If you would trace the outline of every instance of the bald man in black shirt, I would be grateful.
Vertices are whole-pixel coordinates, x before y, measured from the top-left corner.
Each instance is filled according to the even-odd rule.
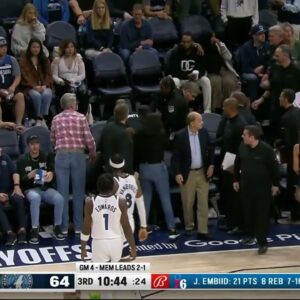
[[[279,191],[279,182],[280,178],[279,167],[274,151],[268,144],[260,141],[261,131],[259,127],[254,125],[245,126],[243,133],[243,142],[240,146],[235,160],[234,169],[234,180],[233,187],[236,192],[240,192],[243,208],[243,213],[245,222],[244,229],[246,236],[240,242],[245,245],[251,245],[255,244],[255,237],[259,245],[258,254],[266,254],[268,247],[267,240],[267,236],[270,220],[270,211],[272,199]]]

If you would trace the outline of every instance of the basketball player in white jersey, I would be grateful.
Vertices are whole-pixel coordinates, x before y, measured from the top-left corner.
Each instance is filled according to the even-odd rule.
[[[81,257],[83,261],[87,255],[86,250],[86,245],[91,233],[92,241],[92,262],[117,262],[121,259],[123,247],[123,243],[122,228],[129,245],[131,254],[130,261],[136,258],[136,249],[133,235],[128,218],[127,211],[127,205],[125,199],[119,198],[115,192],[117,189],[116,182],[111,174],[102,174],[97,181],[97,186],[98,196],[91,198],[87,198],[85,205],[85,211],[84,222],[81,237]]]
[[[128,217],[132,231],[133,232],[135,231],[134,214],[135,203],[136,204],[138,212],[140,223],[140,227],[138,236],[140,241],[145,241],[148,237],[146,218],[145,206],[142,191],[138,183],[138,179],[134,176],[126,173],[122,170],[125,164],[125,159],[118,154],[116,154],[110,158],[109,162],[112,169],[113,175],[118,184],[119,187],[116,194],[122,198],[126,200],[127,206],[127,211]]]

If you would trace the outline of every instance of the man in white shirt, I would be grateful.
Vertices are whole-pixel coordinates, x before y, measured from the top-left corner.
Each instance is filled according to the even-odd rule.
[[[221,7],[220,11],[222,20],[225,25],[225,35],[227,43],[231,51],[235,50],[239,46],[246,42],[249,38],[249,35],[251,27],[259,22],[258,9],[258,0],[222,0]]]

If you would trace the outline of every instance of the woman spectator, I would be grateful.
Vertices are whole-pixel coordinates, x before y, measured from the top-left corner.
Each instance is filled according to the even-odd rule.
[[[92,58],[98,55],[103,52],[110,51],[112,47],[113,41],[113,28],[112,21],[110,15],[109,9],[105,0],[95,0],[93,7],[91,16],[87,22],[87,43],[89,49],[85,53],[87,57]]]
[[[299,40],[295,40],[294,30],[293,26],[289,23],[284,23],[280,26],[282,26],[283,32],[283,39],[284,43],[288,45],[290,48],[293,61],[297,64],[299,64],[300,62],[300,42]]]
[[[174,216],[170,197],[169,176],[166,164],[164,162],[164,151],[167,145],[167,137],[164,131],[162,122],[159,115],[155,113],[150,113],[142,118],[142,129],[136,134],[134,142],[135,150],[135,155],[136,161],[139,165],[140,176],[140,180],[144,196],[145,205],[147,220],[149,216],[152,199],[153,191],[153,184],[159,196],[159,197],[167,226],[169,230],[169,238],[173,239],[178,236],[175,229]]]
[[[62,41],[59,47],[59,56],[52,63],[52,69],[53,79],[56,85],[56,95],[58,100],[64,93],[69,92],[76,93],[77,99],[79,102],[78,111],[86,115],[88,108],[89,103],[87,95],[87,88],[84,82],[86,76],[84,63],[81,56],[77,53],[75,45],[73,41],[69,40],[64,40],[66,41]]]
[[[55,21],[62,21],[69,22],[70,16],[70,11],[69,7],[68,0],[33,0],[32,2],[36,8],[38,12],[38,18],[40,22],[44,24],[44,26],[46,26],[51,23]]]
[[[46,123],[44,117],[48,115],[49,109],[52,99],[52,91],[53,83],[51,71],[51,65],[49,61],[44,53],[41,41],[37,38],[32,38],[29,42],[26,52],[20,59],[21,79],[21,84],[24,88],[26,93],[32,100],[35,112],[37,119],[36,125],[46,126]]]
[[[33,38],[37,38],[43,43],[45,39],[45,28],[43,24],[38,21],[37,17],[38,13],[34,5],[28,2],[24,7],[20,16],[18,20],[13,29],[11,41],[11,50],[16,57],[19,57],[22,53],[26,51],[29,41]],[[49,52],[47,48],[43,45],[43,51],[48,58]]]

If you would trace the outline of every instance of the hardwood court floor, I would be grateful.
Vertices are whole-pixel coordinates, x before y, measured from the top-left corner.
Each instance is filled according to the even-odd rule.
[[[151,262],[151,273],[218,273],[237,272],[260,273],[300,273],[300,246],[285,246],[287,247],[269,248],[268,254],[261,256],[257,255],[256,249],[231,251],[205,252],[200,253],[156,256],[150,257],[138,257],[135,262]],[[146,291],[141,293],[143,299],[179,299],[188,298],[197,299],[201,298],[210,299],[300,299],[300,291],[245,291],[241,290],[239,291],[167,291],[155,293],[157,291]],[[29,272],[66,272],[75,270],[75,263],[67,263],[63,264],[55,264],[28,266],[24,267],[1,268],[0,272],[20,272],[24,271]],[[0,293],[0,299],[48,299],[49,295],[38,293],[34,294]],[[135,295],[129,292],[119,292],[114,295],[116,299],[127,298],[133,298]],[[49,297],[57,299],[64,299],[63,293],[54,293]],[[80,294],[81,299],[87,299],[89,294],[85,292]]]

